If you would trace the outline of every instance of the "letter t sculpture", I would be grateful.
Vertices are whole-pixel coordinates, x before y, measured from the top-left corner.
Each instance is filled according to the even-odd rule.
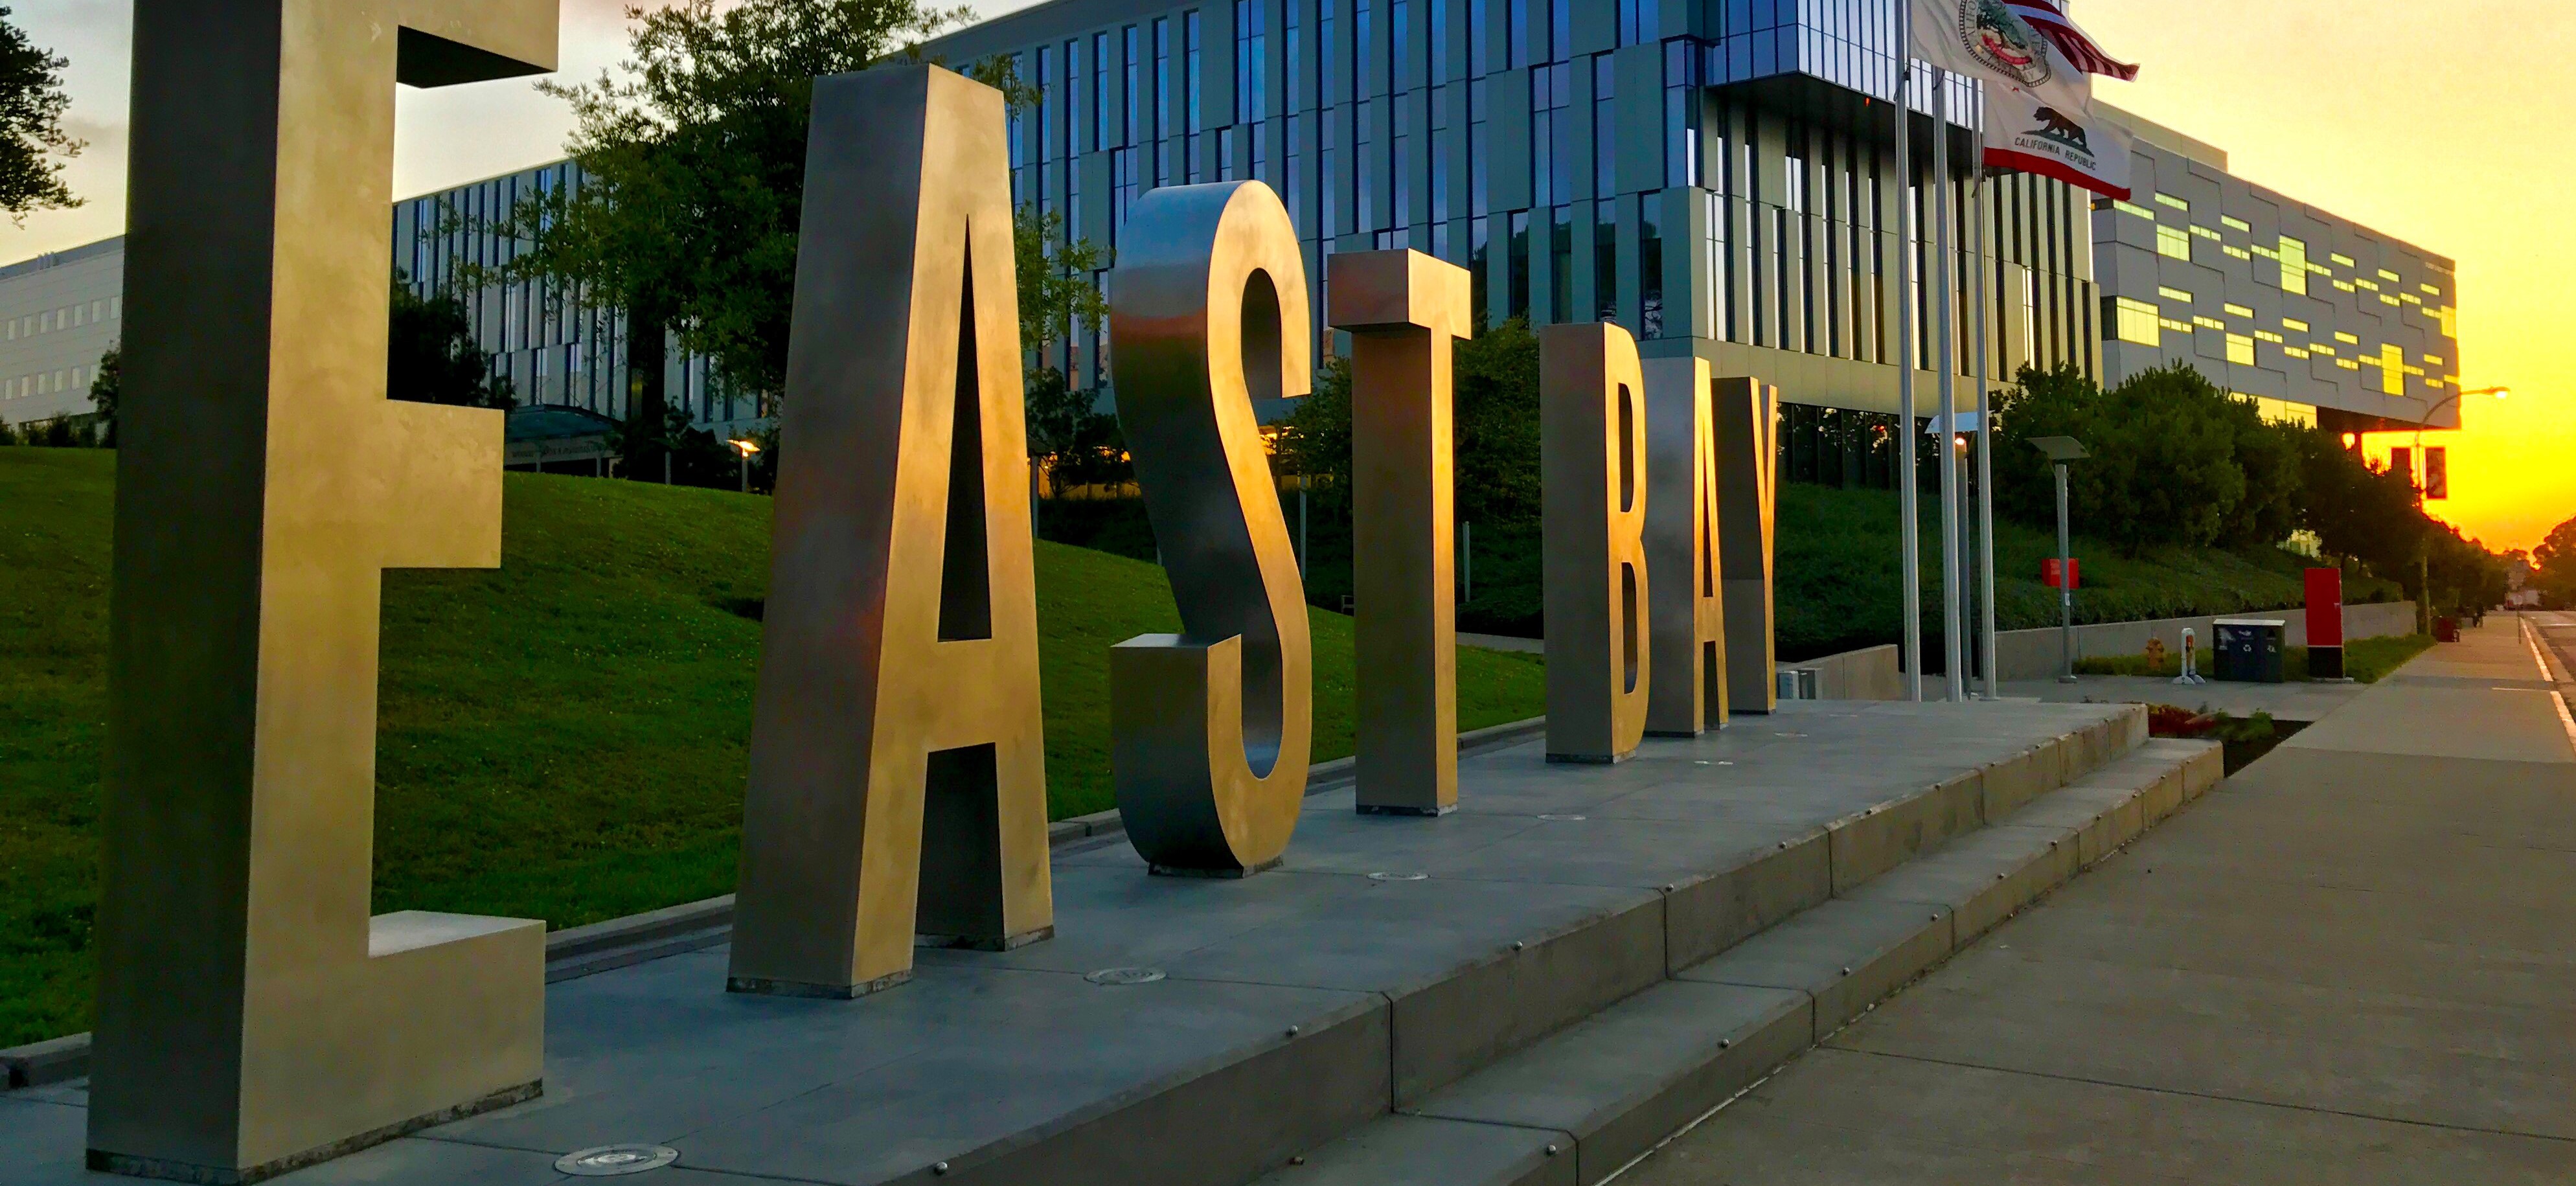
[[[1357,676],[1357,807],[1362,814],[1441,815],[1457,807],[1455,512],[1452,455],[1452,358],[1454,341],[1469,335],[1469,274],[1461,268],[1411,250],[1333,255],[1327,288],[1332,326],[1353,333],[1351,413]]]

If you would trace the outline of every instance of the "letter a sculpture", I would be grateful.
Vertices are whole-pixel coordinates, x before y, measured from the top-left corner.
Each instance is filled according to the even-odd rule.
[[[1297,823],[1310,759],[1312,697],[1309,625],[1299,574],[1250,400],[1306,394],[1311,378],[1309,308],[1295,232],[1277,195],[1259,181],[1161,188],[1131,206],[1111,291],[1110,334],[1120,417],[1185,631],[1133,638],[1111,649],[1112,780],[1127,835],[1153,870],[1173,874],[1240,877],[1276,865]]]
[[[773,537],[729,987],[736,991],[848,998],[909,979],[917,932],[941,943],[998,950],[1051,935],[1052,913],[1025,430],[1002,94],[944,69],[911,65],[817,80],[814,100]]]
[[[495,411],[388,402],[384,395],[396,83],[431,86],[544,72],[556,56],[556,0],[140,0],[135,4],[129,249],[97,951],[98,992],[86,1145],[92,1169],[197,1182],[254,1181],[539,1091],[544,1042],[543,922],[409,911],[370,918],[382,571],[391,568],[490,568],[500,564],[503,416]]]
[[[1646,360],[1650,489],[1646,534],[1652,601],[1653,690],[1648,706],[1647,732],[1661,736],[1692,736],[1726,725],[1729,704],[1720,559],[1720,479],[1711,405],[1710,364],[1701,358],[1685,356]]]
[[[1468,272],[1414,250],[1339,253],[1329,258],[1332,325],[1352,333],[1353,568],[1356,592],[1357,810],[1372,814],[1439,815],[1455,809],[1458,799],[1455,613],[1457,598],[1452,432],[1453,342],[1470,335]]]
[[[1649,475],[1644,384],[1638,354],[1628,331],[1607,323],[1552,325],[1541,329],[1542,511],[1546,630],[1547,757],[1551,762],[1612,763],[1630,756],[1642,740],[1651,685],[1650,588],[1644,545]]]

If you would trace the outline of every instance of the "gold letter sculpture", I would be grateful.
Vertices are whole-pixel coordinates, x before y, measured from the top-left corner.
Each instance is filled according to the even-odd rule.
[[[1207,876],[1248,876],[1278,863],[1301,809],[1310,758],[1312,694],[1309,624],[1296,562],[1250,400],[1305,395],[1311,380],[1309,306],[1295,233],[1277,194],[1258,181],[1169,187],[1148,192],[1132,206],[1110,291],[1110,335],[1119,414],[1185,632],[1133,638],[1111,649],[1112,780],[1127,835],[1155,872]]]
[[[1721,488],[1719,500],[1729,705],[1733,711],[1767,713],[1776,707],[1773,580],[1777,389],[1748,378],[1720,379],[1712,389]]]
[[[849,998],[909,979],[917,932],[951,945],[1003,949],[1053,933],[1031,526],[1003,95],[940,67],[910,65],[817,80],[813,106],[775,516],[729,985],[735,991]]]
[[[503,415],[385,399],[395,83],[427,86],[544,72],[556,54],[555,0],[137,0],[123,413],[115,528],[109,723],[88,1164],[97,1170],[207,1182],[255,1181],[439,1121],[536,1095],[544,1064],[543,922],[409,911],[370,918],[382,570],[499,564]]]
[[[1650,586],[1643,541],[1649,481],[1642,369],[1632,336],[1614,324],[1549,325],[1541,330],[1542,408],[1543,553],[1548,761],[1610,764],[1631,756],[1643,736],[1651,681]]]
[[[1650,487],[1646,543],[1652,592],[1653,685],[1647,711],[1647,732],[1662,736],[1692,736],[1726,725],[1728,699],[1720,565],[1717,455],[1712,426],[1710,364],[1704,359],[1684,356],[1645,360]]]
[[[1470,335],[1468,272],[1409,249],[1332,255],[1329,262],[1332,325],[1353,333],[1351,414],[1357,671],[1356,804],[1361,813],[1439,815],[1457,805],[1457,722],[1455,666],[1456,557],[1452,448],[1452,342]]]

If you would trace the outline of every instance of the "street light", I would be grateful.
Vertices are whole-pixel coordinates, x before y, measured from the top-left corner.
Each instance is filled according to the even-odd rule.
[[[2072,628],[2072,589],[2074,582],[2069,521],[2069,463],[2088,458],[2089,454],[2077,440],[2069,436],[2033,437],[2029,443],[2043,453],[2054,465],[2056,487],[2060,554],[2059,586],[2061,591],[2062,624],[2061,631],[2062,670],[2058,682],[2074,684]]]
[[[748,464],[751,457],[761,451],[761,447],[756,441],[749,439],[733,439],[726,442],[737,450],[739,457],[740,491],[748,494]]]
[[[2483,388],[2457,390],[2447,397],[2428,406],[2414,429],[2414,447],[2410,462],[2410,469],[2421,463],[2428,484],[2431,468],[2425,461],[2423,435],[2429,422],[2442,408],[2455,404],[2464,397],[2490,395],[2501,401],[2510,397],[2510,387],[2496,386]],[[2419,539],[2419,617],[2423,634],[2429,636],[2433,634],[2429,577],[2429,533]],[[2415,474],[2409,473],[2410,482]]]

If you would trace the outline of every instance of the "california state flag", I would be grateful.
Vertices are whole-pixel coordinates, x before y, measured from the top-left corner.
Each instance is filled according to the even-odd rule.
[[[2126,130],[2094,115],[2090,94],[2090,72],[2134,74],[2136,69],[2114,62],[2068,21],[2053,0],[1913,0],[1913,52],[1933,65],[1983,82],[1986,101],[1983,160],[1988,167],[2041,174],[2117,199],[2130,197],[2131,140]]]

